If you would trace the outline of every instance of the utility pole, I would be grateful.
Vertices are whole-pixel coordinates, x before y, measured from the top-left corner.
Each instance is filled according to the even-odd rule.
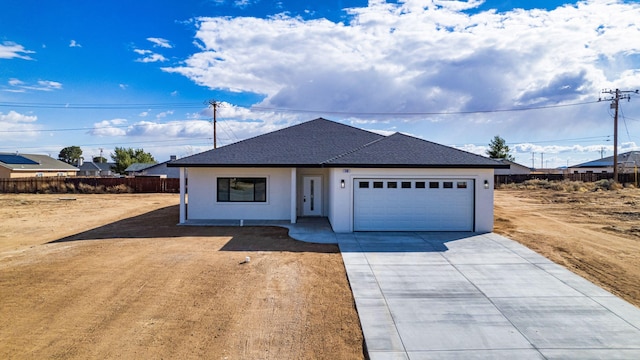
[[[605,152],[604,147],[601,147],[600,151],[601,159],[603,159],[604,152],[604,150]]]
[[[221,105],[220,102],[219,102],[214,99],[209,100],[204,103],[207,104],[213,109],[213,148],[216,149],[217,147],[217,136],[216,132],[217,116],[217,108]]]
[[[532,169],[535,169],[535,152],[532,152]]]
[[[100,150],[100,154],[99,163],[102,163],[103,153],[103,148],[99,148]]]
[[[630,94],[633,93],[638,94],[639,90],[632,91],[630,90],[623,90],[615,89],[617,90],[604,89],[601,93],[610,95],[606,98],[600,98],[599,101],[606,100],[611,101],[610,108],[614,110],[614,148],[613,165],[614,175],[613,180],[618,183],[618,148],[617,144],[618,132],[618,125],[619,103],[620,99],[626,99],[630,102]]]
[[[541,168],[544,168],[544,154],[545,153],[541,152]]]

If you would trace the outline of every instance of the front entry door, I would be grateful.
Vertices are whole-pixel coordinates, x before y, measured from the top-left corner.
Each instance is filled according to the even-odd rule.
[[[303,216],[322,216],[322,178],[319,176],[303,176]]]

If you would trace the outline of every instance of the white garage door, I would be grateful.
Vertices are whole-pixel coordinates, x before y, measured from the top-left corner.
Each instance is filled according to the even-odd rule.
[[[354,231],[474,231],[474,180],[470,179],[354,179]]]

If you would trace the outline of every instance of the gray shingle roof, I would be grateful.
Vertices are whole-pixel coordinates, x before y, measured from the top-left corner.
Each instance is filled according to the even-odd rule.
[[[0,165],[14,171],[78,171],[78,168],[58,160],[46,155],[28,154],[20,154],[19,156],[33,161],[33,164],[16,164],[0,162]],[[16,155],[11,153],[0,153],[7,155]]]
[[[497,168],[509,167],[491,159],[398,133],[386,137],[379,134],[320,118],[211,150],[170,162],[169,167],[315,167],[410,167],[414,168],[429,167],[449,168],[455,167]]]

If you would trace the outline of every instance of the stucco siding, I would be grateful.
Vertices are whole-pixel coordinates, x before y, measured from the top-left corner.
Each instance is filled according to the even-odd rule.
[[[188,219],[245,220],[291,220],[291,170],[287,168],[231,168],[227,169],[217,168],[190,168],[188,178]],[[266,202],[217,202],[217,177],[262,177],[267,178],[267,189]]]

